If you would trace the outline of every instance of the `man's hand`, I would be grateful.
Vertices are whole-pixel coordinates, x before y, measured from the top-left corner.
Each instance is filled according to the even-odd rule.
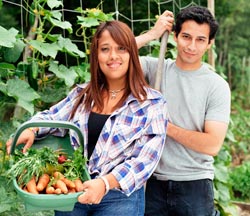
[[[163,14],[159,16],[153,28],[147,32],[143,34],[136,37],[136,40],[138,49],[145,45],[149,42],[153,40],[158,39],[162,36],[165,31],[172,32],[173,25],[174,21],[174,17],[172,12],[167,10],[163,13]]]

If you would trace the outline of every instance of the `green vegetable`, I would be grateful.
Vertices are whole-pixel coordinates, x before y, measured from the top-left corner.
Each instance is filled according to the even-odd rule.
[[[58,157],[62,154],[67,154],[61,150],[54,150],[51,148],[46,146],[38,149],[34,148],[29,148],[26,153],[22,153],[20,150],[16,149],[14,155],[12,155],[13,164],[11,168],[7,171],[6,175],[12,179],[17,178],[18,185],[26,185],[30,179],[35,176],[37,181],[42,174],[46,173],[51,175],[53,172],[58,171],[64,173],[65,177],[72,179],[81,178],[82,180],[82,175],[84,172],[86,161],[82,154],[82,148],[78,148],[78,149],[74,151],[72,156],[67,155],[67,160],[62,164],[58,163]]]
[[[72,159],[70,159],[66,160],[63,164],[64,168],[64,176],[67,178],[72,180],[75,179],[79,178],[83,181],[86,179],[83,179],[83,173],[85,173],[86,164],[87,160],[84,156],[83,158],[82,150],[83,152],[82,147],[79,147],[78,149],[74,151]]]

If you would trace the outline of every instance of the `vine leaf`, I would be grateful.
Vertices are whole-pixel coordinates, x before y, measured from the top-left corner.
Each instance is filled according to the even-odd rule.
[[[24,81],[19,79],[11,79],[6,82],[7,87],[7,92],[8,96],[14,97],[17,101],[17,105],[24,108],[32,114],[34,113],[34,105],[32,102],[36,99],[40,98],[39,94],[30,87],[27,82]]]

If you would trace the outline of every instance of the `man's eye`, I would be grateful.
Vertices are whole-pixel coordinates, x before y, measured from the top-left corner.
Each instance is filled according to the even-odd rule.
[[[200,42],[205,42],[205,39],[201,38],[197,40]]]
[[[182,36],[184,39],[188,39],[190,37],[188,35],[184,35]]]

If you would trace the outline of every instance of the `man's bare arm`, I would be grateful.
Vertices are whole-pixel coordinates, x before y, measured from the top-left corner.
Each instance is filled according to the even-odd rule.
[[[173,16],[174,17],[172,12],[167,10],[161,15],[160,15],[155,24],[154,27],[145,33],[136,37],[136,39],[138,50],[149,42],[153,40],[158,39],[162,36],[165,31],[172,32],[172,31],[174,20]]]
[[[189,148],[200,153],[207,154],[213,156],[217,155],[219,151],[220,150],[225,138],[228,126],[226,123],[214,121],[206,121],[205,123],[205,127],[204,132],[201,132],[183,129],[183,128],[176,126],[169,122],[168,124],[167,131],[167,135],[188,148]]]

